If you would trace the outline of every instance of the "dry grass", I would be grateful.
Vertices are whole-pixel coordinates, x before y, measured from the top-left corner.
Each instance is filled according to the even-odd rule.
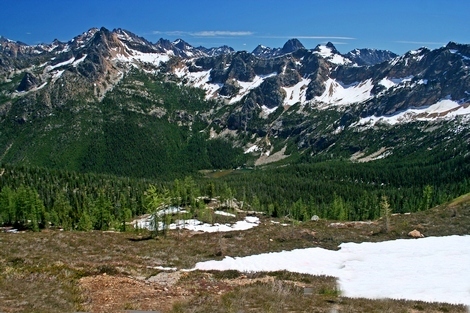
[[[236,313],[249,312],[323,312],[327,313],[336,312],[446,312],[466,312],[463,306],[412,301],[384,300],[354,299],[341,297],[336,288],[335,278],[330,277],[314,276],[284,272],[258,273],[256,278],[244,277],[245,282],[222,294],[203,292],[187,300],[174,303],[172,312],[176,313],[183,312],[195,313],[210,312],[219,313],[232,312]],[[261,280],[262,275],[268,279]]]
[[[166,312],[332,312],[428,312],[466,312],[462,306],[456,306],[405,301],[348,299],[338,295],[334,279],[283,272],[242,274],[235,271],[217,272],[197,272],[185,273],[177,284],[171,286],[147,279],[161,272],[155,266],[175,266],[179,268],[192,268],[196,262],[222,258],[226,255],[235,256],[244,256],[266,252],[311,247],[320,247],[335,249],[343,242],[380,241],[407,237],[409,230],[418,229],[427,236],[470,234],[470,206],[466,200],[458,199],[448,205],[409,215],[391,216],[391,232],[384,233],[381,220],[368,223],[344,223],[331,226],[334,221],[317,221],[285,226],[271,223],[271,219],[263,218],[260,226],[252,230],[212,234],[197,234],[186,231],[172,232],[166,237],[152,239],[148,233],[76,232],[44,231],[40,233],[0,234],[0,312],[69,312],[78,311],[101,312],[119,312],[124,309],[159,310]],[[312,288],[312,293],[304,295],[304,287]]]

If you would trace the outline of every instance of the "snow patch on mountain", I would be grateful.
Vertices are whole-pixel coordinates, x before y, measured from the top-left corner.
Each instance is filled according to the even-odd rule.
[[[126,55],[121,53],[117,53],[113,60],[115,60],[126,63],[129,63],[136,66],[136,63],[149,63],[153,65],[157,66],[161,63],[167,62],[170,58],[169,54],[153,53],[144,53],[136,50],[130,49],[126,49],[129,55]]]
[[[403,83],[409,82],[415,77],[411,75],[410,76],[402,78],[392,78],[386,77],[379,81],[379,84],[387,88],[388,89],[394,87]]]
[[[425,108],[415,108],[407,110],[391,116],[373,116],[362,118],[356,123],[352,124],[352,126],[364,126],[371,127],[379,123],[385,123],[391,125],[416,121],[429,121],[439,119],[451,119],[457,116],[466,115],[470,114],[470,104],[468,103],[460,104],[459,102],[448,99],[444,99]]]
[[[56,82],[55,81],[60,78],[65,71],[66,70],[57,70],[59,71],[54,71],[52,77],[52,82]]]
[[[327,58],[331,56],[332,54],[332,50],[328,47],[323,45],[319,45],[321,46],[318,46],[319,51],[315,52],[324,58]]]
[[[77,67],[78,64],[84,61],[87,56],[87,54],[85,54],[85,55],[81,57],[82,58],[76,60],[72,62],[72,65],[75,67]]]
[[[46,71],[49,72],[57,68],[71,64],[75,61],[75,57],[72,57],[72,58],[66,61],[53,65],[51,65],[46,67]]]
[[[268,108],[267,106],[263,105],[261,107],[262,111],[261,114],[260,114],[262,118],[267,118],[271,113],[275,112],[278,108],[279,107]]]
[[[319,102],[331,105],[349,105],[355,103],[359,103],[367,100],[372,97],[371,92],[374,86],[371,79],[366,80],[361,82],[357,82],[349,85],[345,85],[341,82],[337,81],[334,79],[329,78],[325,83],[326,88],[324,93],[320,96],[315,97],[314,99]]]
[[[117,32],[117,37],[122,40],[131,41],[133,41],[133,38],[126,32],[127,31],[121,30]]]
[[[449,50],[452,54],[456,54],[460,56],[465,60],[470,60],[470,57],[466,56],[462,54],[457,50],[453,49],[449,49]]]
[[[273,76],[277,75],[277,73],[275,72],[267,75],[256,75],[253,81],[249,82],[237,81],[239,86],[241,87],[241,88],[237,96],[233,97],[230,101],[230,103],[234,103],[240,101],[243,97],[249,93],[249,91],[260,86],[264,81],[266,79]]]
[[[205,90],[206,96],[205,95],[206,100],[213,98],[217,96],[217,91],[224,85],[217,83],[211,83],[211,78],[210,74],[211,70],[194,72],[190,72],[186,67],[178,69],[173,73],[178,77],[186,79],[188,83],[194,87],[199,88]]]
[[[427,48],[424,48],[424,47],[417,50],[412,50],[401,56],[399,56],[393,59],[389,62],[390,66],[394,66],[398,64],[399,63],[404,62],[404,66],[408,66],[409,62],[412,61],[418,62],[421,61],[426,54]]]
[[[315,53],[326,59],[332,63],[339,65],[343,65],[353,63],[348,59],[337,53],[333,53],[332,49],[327,46],[321,45],[317,47],[319,51],[315,51],[314,53]]]
[[[245,154],[255,152],[261,150],[261,148],[259,146],[255,145],[252,146],[245,150],[244,154],[245,152]]]
[[[306,102],[306,93],[309,82],[310,83],[311,79],[309,79],[303,78],[300,82],[295,85],[291,87],[282,87],[286,93],[286,97],[283,104],[286,105],[291,106],[299,102],[302,104]]]

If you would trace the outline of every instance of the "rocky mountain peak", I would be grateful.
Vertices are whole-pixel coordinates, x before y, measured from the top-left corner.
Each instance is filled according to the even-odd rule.
[[[468,60],[469,57],[470,59],[470,50],[469,45],[461,44],[454,42],[450,42],[444,47],[447,49],[451,51],[451,52],[458,53],[462,55]]]
[[[355,49],[347,53],[345,56],[349,59],[354,63],[360,66],[369,66],[377,64],[388,61],[398,56],[398,55],[388,50],[384,50],[370,49],[365,48],[363,49]]]
[[[193,48],[193,46],[192,46],[183,40],[181,39],[176,39],[172,44],[177,48],[184,51],[187,50],[192,50]]]
[[[263,58],[269,58],[281,56],[287,54],[292,53],[300,49],[306,49],[303,45],[299,40],[294,38],[287,41],[282,48],[272,48],[259,44],[252,52],[253,55]]]
[[[325,43],[327,44],[319,44],[312,50],[318,52],[319,52],[323,54],[340,54],[340,53],[336,48],[333,43],[329,42]]]
[[[269,50],[271,49],[263,45],[259,44],[252,52],[253,54],[257,54],[261,53],[266,50],[269,49]]]
[[[13,42],[13,41],[1,35],[0,36],[0,44],[3,43],[9,42]]]
[[[55,38],[52,42],[52,45],[55,45],[62,44],[62,42],[56,38],[56,40]]]
[[[325,46],[331,50],[331,53],[338,54],[340,54],[338,50],[336,48],[332,42],[327,42]]]
[[[164,50],[171,50],[173,46],[171,42],[170,41],[166,39],[161,38],[155,43],[155,47],[156,46]]]
[[[205,53],[207,56],[212,57],[221,55],[226,54],[231,54],[235,52],[236,51],[232,48],[226,45],[222,45],[224,46],[210,48],[206,48],[201,46],[197,47],[196,49]]]
[[[273,49],[260,44],[252,51],[252,55],[253,54],[260,57],[268,57],[272,55],[273,53]]]
[[[284,44],[284,45],[282,49],[281,48],[282,53],[286,54],[289,53],[294,52],[300,49],[305,49],[305,48],[301,42],[298,39],[294,38],[289,40]]]

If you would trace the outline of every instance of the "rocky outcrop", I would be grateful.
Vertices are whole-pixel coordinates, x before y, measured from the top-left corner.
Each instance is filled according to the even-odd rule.
[[[299,40],[294,38],[287,41],[282,48],[270,48],[262,45],[258,45],[252,52],[252,54],[258,57],[263,58],[272,58],[281,56],[292,53],[296,51],[302,49],[306,49],[303,45]]]
[[[381,63],[389,61],[398,56],[398,55],[392,52],[387,50],[383,50],[369,49],[355,49],[344,55],[354,63],[360,66],[370,66]]]
[[[40,82],[38,78],[33,75],[32,73],[28,72],[26,72],[18,87],[17,86],[17,91],[21,92],[24,91],[28,91],[36,87],[38,87],[39,83]]]
[[[196,48],[201,51],[205,54],[210,57],[213,57],[221,55],[230,54],[234,53],[235,51],[234,49],[226,45],[222,45],[224,46],[209,48],[207,48],[200,46]]]
[[[257,105],[261,106],[265,106],[270,109],[278,107],[282,104],[285,97],[286,96],[284,90],[280,86],[280,81],[278,77],[270,77],[265,80],[259,87],[255,89],[250,93],[244,103],[250,102]]]

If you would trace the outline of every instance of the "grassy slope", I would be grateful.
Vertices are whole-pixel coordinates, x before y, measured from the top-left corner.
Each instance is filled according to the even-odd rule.
[[[161,273],[155,266],[175,266],[179,268],[189,268],[199,261],[221,258],[226,255],[243,256],[266,252],[308,247],[320,247],[335,249],[342,242],[380,241],[406,237],[409,230],[418,229],[427,236],[435,236],[457,234],[470,234],[470,195],[465,195],[445,205],[409,215],[397,215],[391,217],[391,230],[388,234],[382,231],[383,222],[379,220],[369,224],[345,224],[339,228],[329,226],[333,221],[306,222],[283,227],[263,218],[261,226],[248,231],[217,234],[192,234],[188,232],[171,232],[166,238],[150,239],[146,233],[72,232],[44,231],[40,233],[0,234],[0,312],[64,312],[78,310],[97,312],[118,312],[124,309],[151,309],[166,312],[287,312],[329,312],[333,309],[344,312],[465,312],[464,307],[441,304],[433,304],[411,301],[350,299],[341,297],[336,290],[334,279],[282,272],[242,274],[234,271],[205,273],[201,272],[162,274],[156,277],[179,275],[175,285],[152,282],[145,279]],[[304,296],[304,287],[314,288]]]

